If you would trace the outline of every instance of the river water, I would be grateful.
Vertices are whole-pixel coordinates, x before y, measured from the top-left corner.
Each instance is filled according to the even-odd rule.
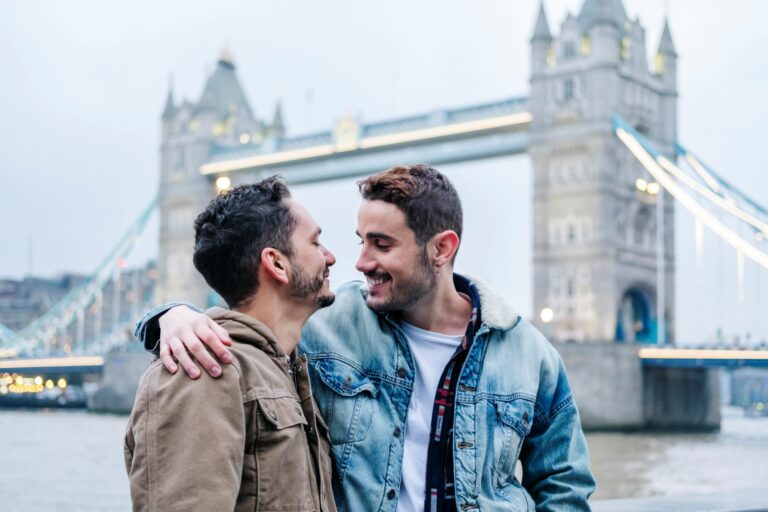
[[[130,510],[130,500],[123,460],[123,435],[127,417],[123,416],[101,415],[78,411],[5,411],[0,412],[0,511],[110,512]],[[744,418],[738,409],[725,409],[721,432],[714,434],[637,434],[597,433],[588,435],[592,465],[598,484],[596,499],[701,493],[765,488],[768,503],[768,418]]]

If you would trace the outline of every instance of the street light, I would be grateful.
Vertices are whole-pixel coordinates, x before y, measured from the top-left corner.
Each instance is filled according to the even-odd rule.
[[[549,323],[553,320],[554,316],[554,313],[552,309],[548,307],[546,307],[541,310],[540,315],[541,321],[544,323]]]

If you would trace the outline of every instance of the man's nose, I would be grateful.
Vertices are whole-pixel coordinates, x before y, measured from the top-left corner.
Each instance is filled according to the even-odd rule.
[[[329,250],[324,248],[325,252],[326,267],[330,267],[332,266],[336,263],[336,259],[334,255]]]
[[[374,260],[368,257],[365,250],[363,249],[355,266],[355,267],[359,272],[366,273],[373,270],[376,264]]]

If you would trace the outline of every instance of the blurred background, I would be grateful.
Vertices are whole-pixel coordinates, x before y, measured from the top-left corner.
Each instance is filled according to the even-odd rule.
[[[216,301],[200,284],[189,261],[192,219],[216,191],[280,171],[292,184],[293,195],[308,207],[323,228],[323,241],[338,257],[330,278],[337,285],[356,278],[356,178],[397,163],[426,160],[447,174],[461,193],[466,224],[457,268],[488,283],[554,340],[569,368],[588,435],[598,486],[596,499],[673,495],[761,488],[768,473],[768,376],[764,369],[768,323],[767,174],[761,134],[765,108],[768,3],[754,1],[664,0],[492,0],[477,2],[229,1],[221,2],[4,2],[0,7],[0,217],[0,436],[0,450],[12,470],[0,473],[0,501],[13,508],[33,510],[128,510],[130,506],[121,446],[131,388],[147,359],[128,332],[146,307],[172,298],[204,303]],[[708,194],[687,188],[696,205],[684,205],[615,135],[611,113],[623,115],[629,131],[678,163]],[[592,179],[616,188],[608,195],[570,183]],[[598,59],[614,62],[614,76],[594,72]],[[612,248],[609,265],[588,250]],[[641,350],[697,350],[683,353],[637,353]],[[332,154],[306,157],[327,147]]]

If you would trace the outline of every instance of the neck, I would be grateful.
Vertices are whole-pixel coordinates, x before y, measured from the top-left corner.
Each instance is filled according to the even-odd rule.
[[[464,335],[471,316],[472,306],[470,301],[456,290],[451,270],[445,269],[437,277],[437,282],[433,291],[428,294],[407,310],[401,312],[401,318],[406,322],[422,329],[442,334],[453,335]]]
[[[293,300],[284,296],[280,290],[265,290],[259,291],[248,304],[240,308],[234,308],[238,312],[252,316],[268,327],[276,339],[279,345],[286,355],[291,355],[294,351],[299,342],[302,328],[315,309],[306,304],[298,304]]]

